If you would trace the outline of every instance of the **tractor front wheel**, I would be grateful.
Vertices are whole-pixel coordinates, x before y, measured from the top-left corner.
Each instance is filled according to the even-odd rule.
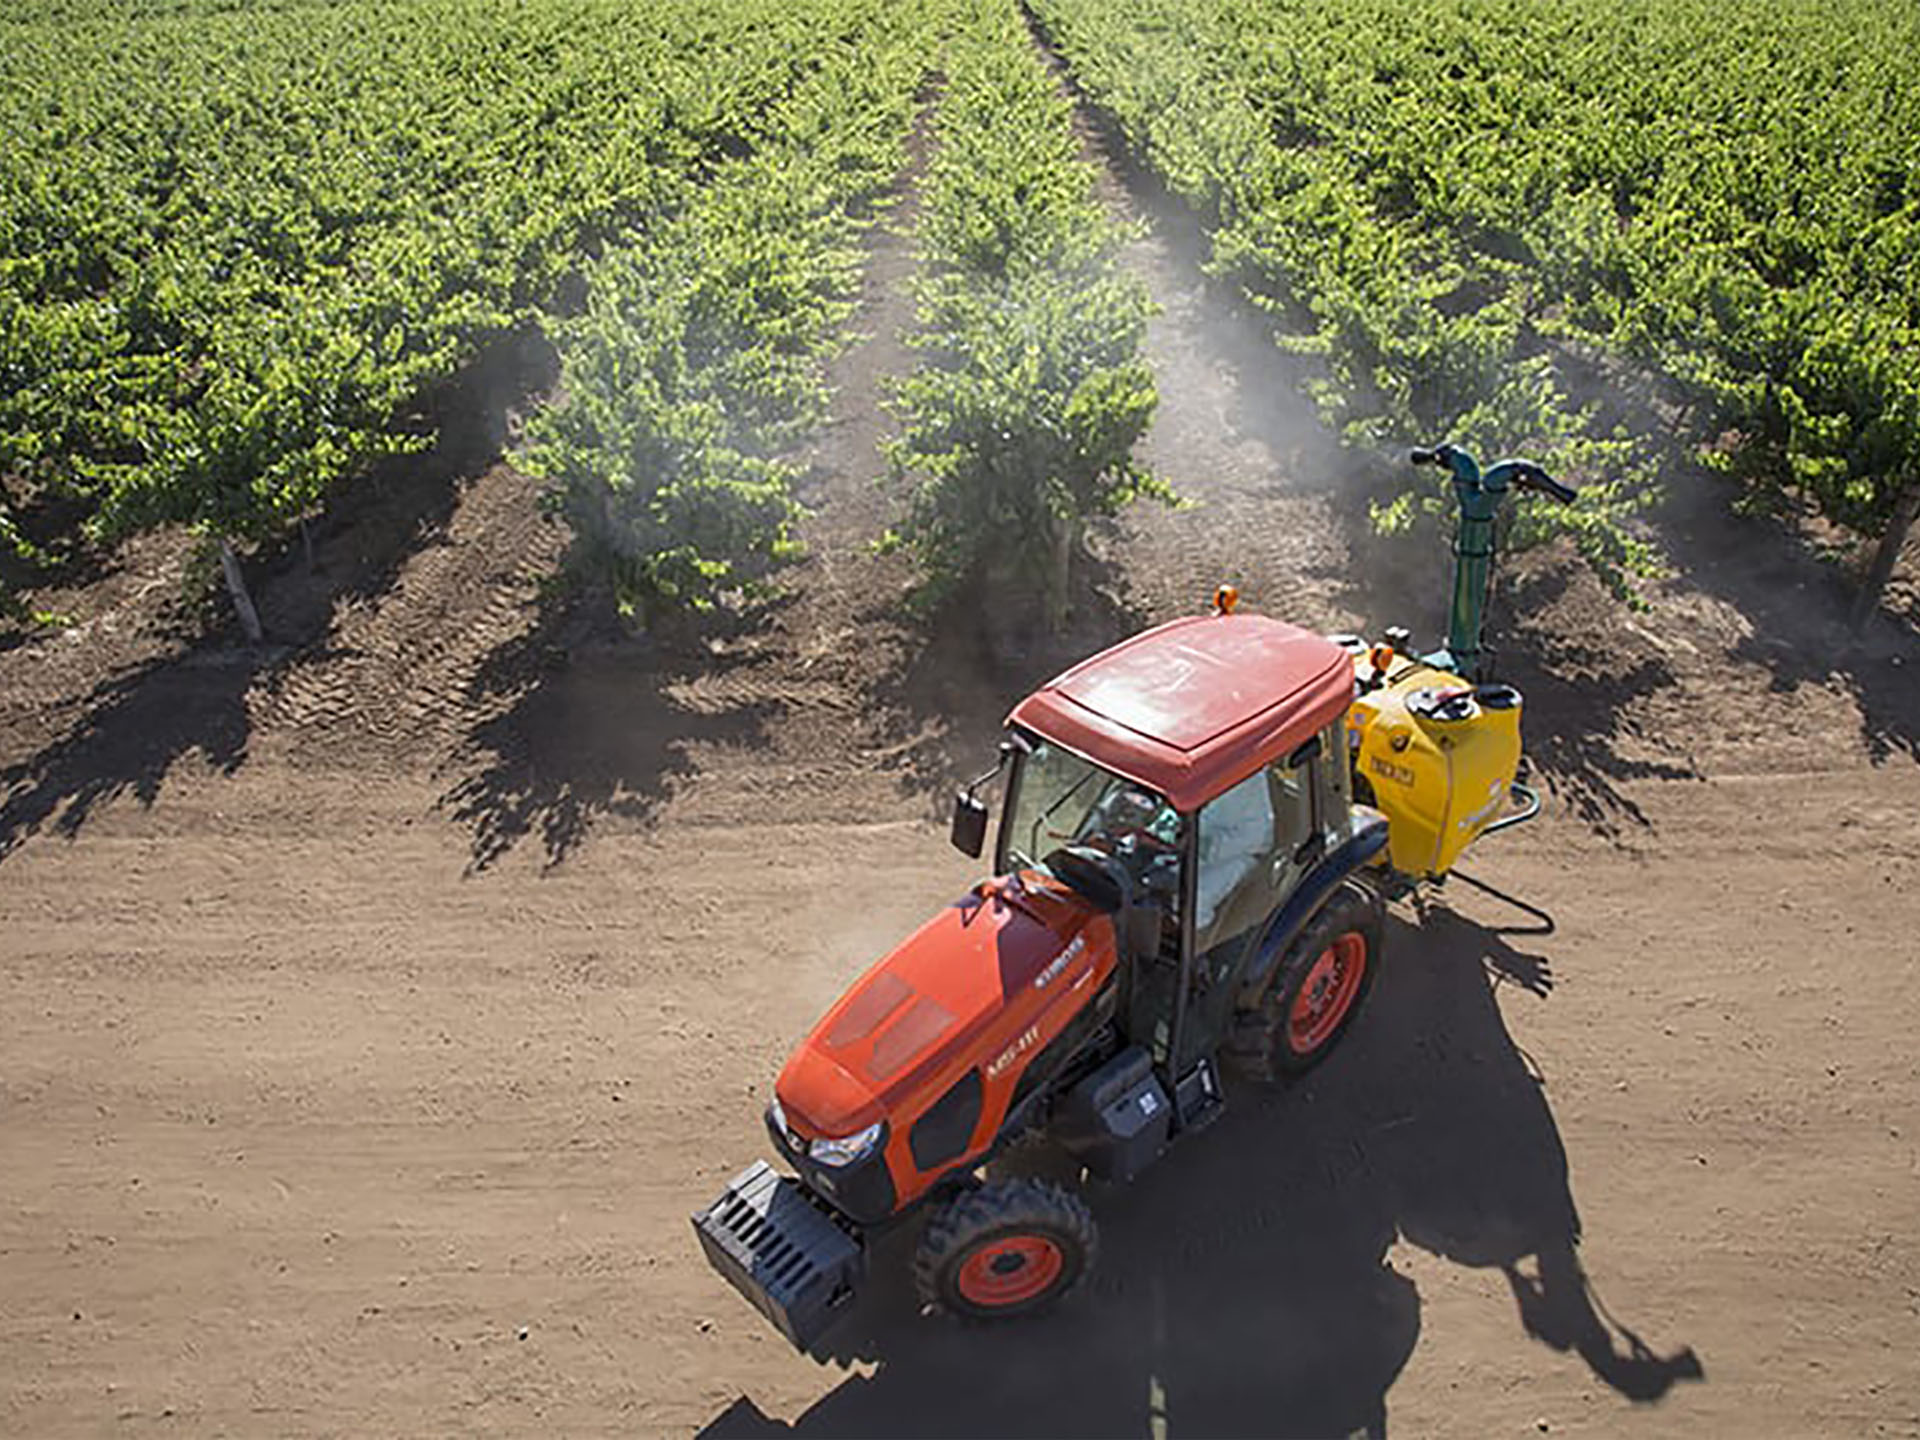
[[[1083,1201],[1061,1187],[1033,1178],[993,1181],[962,1193],[944,1204],[930,1217],[915,1257],[915,1280],[922,1302],[967,1319],[982,1320],[1029,1314],[1050,1306],[1072,1289],[1092,1265],[1098,1244],[1093,1218]]]
[[[1258,1004],[1238,1015],[1226,1047],[1227,1058],[1244,1073],[1258,1079],[1280,1080],[1303,1072],[1324,1059],[1353,1020],[1371,986],[1378,964],[1384,925],[1382,905],[1376,893],[1361,881],[1347,880],[1287,948]]]

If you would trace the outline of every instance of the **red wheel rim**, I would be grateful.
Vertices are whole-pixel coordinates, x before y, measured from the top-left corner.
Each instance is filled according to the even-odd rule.
[[[1367,947],[1362,935],[1351,931],[1338,936],[1316,960],[1294,1000],[1289,1017],[1289,1042],[1295,1054],[1309,1054],[1324,1045],[1339,1027],[1358,994],[1367,964]]]
[[[970,1303],[983,1307],[1003,1307],[1030,1301],[1045,1293],[1058,1279],[1064,1268],[1064,1257],[1058,1243],[1039,1235],[1015,1235],[985,1242],[965,1258],[958,1272],[957,1285],[960,1295]]]

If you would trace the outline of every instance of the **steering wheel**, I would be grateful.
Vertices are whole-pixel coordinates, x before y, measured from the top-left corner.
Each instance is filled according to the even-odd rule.
[[[1111,913],[1119,910],[1133,886],[1117,857],[1092,845],[1073,844],[1057,848],[1043,857],[1042,864],[1062,882],[1102,910]]]
[[[1097,844],[1102,840],[1109,841],[1116,849],[1129,848],[1151,855],[1177,853],[1177,847],[1165,840],[1148,828],[1137,826],[1128,826],[1089,837],[1085,843]]]

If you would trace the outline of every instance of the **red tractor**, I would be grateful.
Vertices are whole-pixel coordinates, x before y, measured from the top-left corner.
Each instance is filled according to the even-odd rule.
[[[976,792],[998,777],[1004,800],[991,873],[878,962],[830,1009],[787,1061],[765,1120],[792,1177],[757,1162],[693,1219],[708,1260],[798,1347],[809,1350],[862,1283],[869,1233],[925,1211],[914,1274],[926,1304],[970,1319],[1022,1315],[1056,1302],[1087,1272],[1097,1250],[1093,1214],[1075,1192],[1034,1178],[983,1179],[982,1170],[1013,1139],[1040,1130],[1097,1179],[1127,1181],[1220,1111],[1228,1080],[1281,1081],[1322,1061],[1354,1019],[1380,967],[1384,892],[1443,875],[1472,838],[1527,818],[1539,802],[1514,779],[1520,757],[1518,692],[1461,677],[1455,653],[1479,654],[1479,603],[1457,611],[1449,649],[1413,659],[1399,631],[1381,646],[1313,634],[1276,619],[1234,612],[1234,592],[1223,588],[1212,611],[1143,632],[1065,671],[1012,709],[997,765],[956,797],[953,843],[977,858],[984,848],[989,811]],[[1511,462],[1473,480],[1552,485]],[[1472,460],[1442,446],[1457,483]]]

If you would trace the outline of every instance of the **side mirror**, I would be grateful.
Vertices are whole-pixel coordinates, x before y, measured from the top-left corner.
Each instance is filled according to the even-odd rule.
[[[978,859],[983,853],[989,815],[988,805],[968,792],[963,791],[956,794],[949,839],[955,848],[972,858]]]

